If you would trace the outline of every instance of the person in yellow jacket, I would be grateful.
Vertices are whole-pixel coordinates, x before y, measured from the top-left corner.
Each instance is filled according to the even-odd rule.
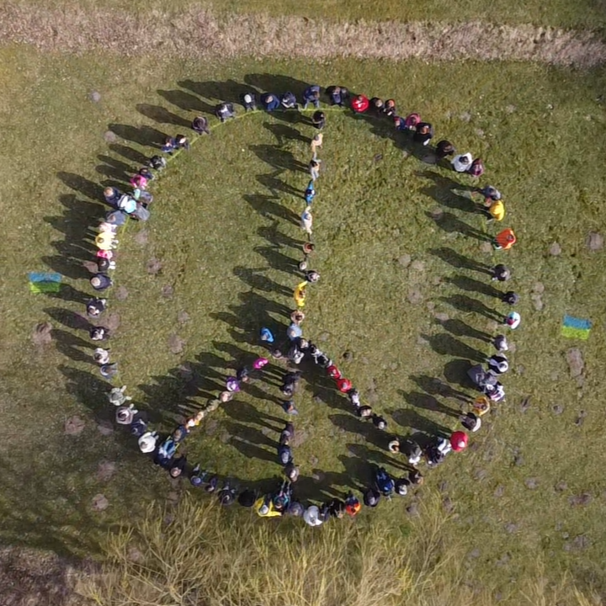
[[[505,214],[505,210],[503,202],[500,200],[491,203],[488,209],[488,213],[490,217],[488,220],[490,221],[494,220],[495,221],[502,221]]]
[[[253,508],[256,513],[261,517],[274,517],[283,515],[274,506],[270,495],[264,495],[255,501]]]
[[[309,282],[305,281],[298,284],[294,291],[294,298],[298,308],[304,308],[306,295],[305,288]]]

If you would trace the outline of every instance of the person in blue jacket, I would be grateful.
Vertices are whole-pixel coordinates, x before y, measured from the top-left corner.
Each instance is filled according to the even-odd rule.
[[[312,85],[305,89],[303,94],[304,106],[305,110],[309,104],[313,104],[314,108],[319,108],[320,100],[320,87],[317,85]]]
[[[347,104],[350,96],[347,88],[340,86],[330,86],[326,91],[327,94],[330,100],[330,104],[334,106],[335,105],[342,107]]]
[[[270,93],[263,93],[260,98],[261,104],[266,111],[271,112],[279,109],[280,105],[280,100],[276,94]]]

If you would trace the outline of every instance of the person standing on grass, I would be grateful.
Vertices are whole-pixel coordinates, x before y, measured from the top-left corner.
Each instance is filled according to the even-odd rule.
[[[456,149],[452,143],[446,140],[442,140],[438,142],[436,149],[436,155],[438,159],[443,159],[447,157],[456,153]]]
[[[308,184],[307,188],[306,188],[304,196],[305,200],[307,206],[311,206],[312,203],[316,193],[314,187],[314,182],[312,179]]]
[[[476,190],[485,197],[486,203],[490,204],[492,202],[501,200],[502,197],[501,192],[494,187],[490,185],[483,187]]]
[[[295,95],[291,92],[285,92],[281,97],[281,105],[283,109],[287,110],[294,109],[298,109],[297,100]]]
[[[468,431],[475,432],[479,430],[481,426],[481,419],[474,412],[468,412],[460,417],[460,421],[463,427]]]
[[[256,98],[254,93],[245,93],[241,98],[242,104],[244,107],[246,112],[251,111],[256,111]]]
[[[220,103],[215,108],[215,114],[218,119],[223,123],[227,120],[231,118],[235,118],[236,114],[235,109],[232,103]]]
[[[519,295],[513,291],[507,291],[501,295],[501,301],[509,305],[516,305],[519,301]]]
[[[118,204],[124,193],[118,189],[114,187],[106,187],[103,192],[104,197],[107,204],[108,204],[114,208],[118,208]]]
[[[86,307],[87,315],[90,317],[98,317],[106,310],[106,305],[107,299],[93,298],[87,302]]]
[[[316,158],[310,161],[309,166],[309,170],[311,177],[312,180],[314,181],[319,177],[321,160],[320,160]]]
[[[313,217],[309,208],[305,208],[307,209],[302,213],[301,218],[301,226],[304,231],[310,236],[312,235]]]
[[[454,157],[451,164],[454,170],[459,173],[463,173],[467,172],[472,164],[473,160],[471,153],[466,153],[464,154],[460,154]]]
[[[412,140],[425,146],[429,144],[429,143],[433,137],[433,128],[431,124],[425,122],[421,122],[417,124],[415,132]]]
[[[312,104],[316,109],[319,108],[320,102],[320,86],[316,85],[312,85],[305,89],[303,94],[303,98],[304,104],[303,109],[307,109],[308,105]]]
[[[384,115],[390,118],[394,117],[396,114],[396,109],[395,100],[393,99],[388,99],[385,103],[384,105],[383,112]]]
[[[323,134],[321,133],[316,134],[311,141],[310,145],[312,153],[312,159],[317,159],[317,152],[318,148],[321,148],[323,143]]]
[[[326,89],[326,93],[330,100],[330,105],[335,106],[343,107],[349,99],[349,92],[347,88],[340,86],[331,86]]]
[[[170,155],[172,155],[177,149],[176,143],[174,138],[169,136],[170,137],[166,137],[164,143],[161,148],[161,151]]]
[[[509,268],[502,264],[498,264],[491,269],[492,279],[493,281],[498,280],[496,281],[503,282],[509,280],[511,274]]]
[[[280,106],[280,101],[277,95],[270,93],[263,93],[260,98],[261,104],[265,110],[265,111],[270,112],[277,110]]]
[[[375,97],[370,99],[370,108],[372,109],[372,113],[376,116],[378,117],[382,115],[384,107],[384,102],[379,98]]]
[[[504,318],[504,324],[513,330],[517,328],[521,322],[521,315],[517,312],[511,312]]]
[[[484,166],[482,160],[479,158],[474,159],[466,172],[471,175],[475,177],[480,177],[484,172]]]
[[[163,170],[167,164],[166,160],[161,156],[155,155],[146,160],[146,165],[150,168],[159,171]]]
[[[112,286],[113,283],[110,277],[105,274],[101,273],[97,273],[90,278],[90,283],[94,290],[98,291],[102,291]]]
[[[369,107],[370,103],[369,99],[363,95],[358,95],[352,100],[351,104],[352,110],[356,113],[363,113],[367,111]]]
[[[505,214],[505,210],[503,202],[499,200],[500,201],[492,201],[487,209],[488,217],[488,222],[495,221],[502,221]]]
[[[510,250],[517,241],[515,234],[511,228],[505,229],[495,236],[493,243],[493,247],[497,250]]]
[[[503,352],[508,350],[509,349],[507,340],[505,336],[503,335],[497,335],[493,340],[493,345],[498,352]]]
[[[207,134],[206,135],[210,134],[209,126],[207,118],[201,116],[197,116],[192,122],[191,128],[199,135]]]
[[[316,111],[312,116],[312,125],[319,130],[323,129],[326,124],[326,116],[324,112],[320,111]]]

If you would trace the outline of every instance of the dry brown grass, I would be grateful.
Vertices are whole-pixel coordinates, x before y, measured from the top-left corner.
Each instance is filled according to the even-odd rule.
[[[156,53],[166,57],[195,58],[232,58],[245,55],[257,58],[310,58],[318,60],[346,57],[400,61],[416,57],[437,61],[448,61],[460,59],[533,61],[555,65],[587,68],[602,64],[606,61],[606,45],[595,34],[528,25],[514,26],[499,26],[478,22],[450,24],[412,22],[408,23],[322,23],[299,17],[272,17],[265,15],[241,15],[219,16],[208,10],[194,8],[176,15],[154,11],[137,16],[118,11],[102,10],[84,11],[74,7],[52,10],[26,5],[7,4],[0,7],[0,37],[4,43],[29,44],[43,51],[80,53],[101,50],[124,55],[138,55]]]
[[[600,598],[581,594],[564,576],[558,584],[549,583],[540,565],[512,587],[510,595],[496,597],[490,587],[480,587],[475,578],[467,576],[463,554],[458,551],[457,542],[448,539],[447,522],[438,497],[425,499],[415,526],[407,536],[377,519],[372,528],[351,521],[333,522],[314,530],[301,523],[293,525],[242,516],[226,524],[226,515],[213,503],[197,504],[187,498],[166,524],[166,511],[154,506],[140,526],[110,537],[107,547],[109,563],[103,573],[82,583],[80,591],[99,606],[194,606],[399,606],[404,603],[419,606],[493,606],[497,603],[523,606],[600,606]]]

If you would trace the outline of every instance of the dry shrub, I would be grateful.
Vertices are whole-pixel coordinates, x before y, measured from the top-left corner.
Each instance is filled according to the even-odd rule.
[[[308,528],[299,520],[260,520],[254,516],[228,514],[213,503],[199,504],[189,497],[169,516],[155,505],[137,526],[109,537],[107,543],[108,562],[103,573],[82,582],[81,592],[99,606],[390,606],[409,604],[417,606],[491,606],[496,603],[489,588],[481,589],[465,581],[463,557],[445,531],[446,520],[437,498],[426,499],[413,529],[407,536],[383,522],[379,515],[367,527],[366,520],[331,522],[317,529]],[[534,606],[552,605],[598,606],[601,602],[580,593],[565,579],[556,587],[549,584],[538,568],[537,574],[520,583],[515,594],[498,603]]]

